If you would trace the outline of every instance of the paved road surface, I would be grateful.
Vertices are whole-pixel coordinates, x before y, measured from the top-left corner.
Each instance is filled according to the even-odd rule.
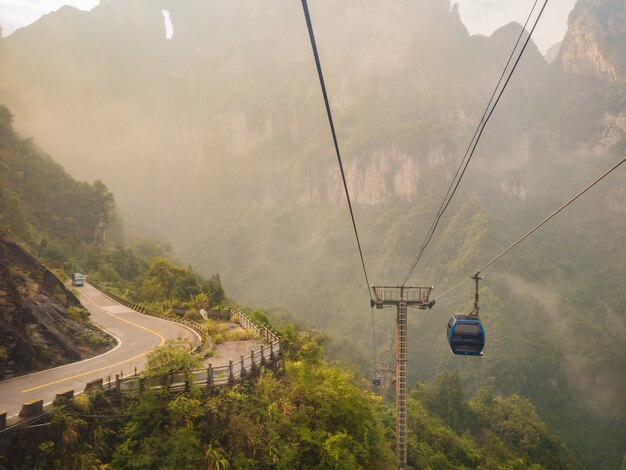
[[[138,371],[143,370],[148,352],[170,338],[185,337],[195,346],[201,340],[197,334],[183,325],[141,314],[112,300],[90,285],[79,288],[81,302],[91,312],[91,320],[118,338],[118,345],[104,354],[85,360],[15,378],[0,382],[0,410],[6,410],[8,418],[18,414],[23,402],[41,399],[46,403],[51,402],[57,393],[70,388],[76,392],[83,391],[86,383],[94,379],[112,377],[121,373],[125,376],[134,373],[136,367]]]

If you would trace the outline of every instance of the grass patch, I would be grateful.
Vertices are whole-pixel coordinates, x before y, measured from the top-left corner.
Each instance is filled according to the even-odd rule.
[[[86,330],[78,335],[80,339],[86,342],[92,346],[99,347],[111,343],[111,338],[98,331]]]
[[[89,317],[89,313],[84,307],[80,306],[70,306],[66,311],[68,317],[73,320],[79,323],[83,323],[87,322]]]
[[[208,335],[210,336],[214,343],[218,344],[225,341],[225,336],[228,331],[228,323],[223,322],[219,322],[215,320],[211,319],[204,320],[204,327]]]
[[[260,338],[256,332],[248,330],[241,329],[232,330],[228,331],[224,334],[224,341],[242,341],[256,339]]]

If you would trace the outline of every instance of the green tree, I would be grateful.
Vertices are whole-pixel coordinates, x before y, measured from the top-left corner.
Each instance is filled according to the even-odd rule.
[[[209,296],[206,292],[202,291],[193,297],[192,302],[193,307],[197,310],[204,309],[208,308],[211,304],[211,300]]]
[[[146,274],[146,279],[143,284],[151,289],[147,290],[157,298],[150,300],[157,300],[164,299],[169,301],[173,300],[176,288],[181,280],[187,277],[187,272],[184,268],[176,267],[166,260],[161,258],[155,258],[152,263],[149,270]]]
[[[552,435],[538,416],[535,408],[530,401],[516,395],[512,395],[506,398],[494,398],[492,389],[482,389],[470,402],[471,411],[475,417],[474,432],[478,437],[479,442],[486,446],[495,436],[513,456],[522,459],[527,465],[538,464],[551,469],[558,469],[577,468],[573,457],[560,440]]]
[[[462,431],[466,429],[469,423],[469,418],[470,408],[464,397],[458,372],[452,373],[443,373],[438,375],[433,385],[426,388],[423,399],[424,403],[427,409],[443,419],[446,424],[457,431]]]
[[[222,285],[220,276],[217,272],[216,274],[212,275],[208,282],[208,291],[211,297],[212,305],[219,305],[223,303],[225,299],[225,292]]]
[[[189,344],[185,339],[180,338],[176,339],[168,339],[163,345],[159,346],[148,354],[146,369],[146,376],[166,380],[169,386],[175,375],[183,375],[185,380],[192,383],[193,379],[191,372],[202,367],[202,362],[199,357],[193,354],[190,350]]]

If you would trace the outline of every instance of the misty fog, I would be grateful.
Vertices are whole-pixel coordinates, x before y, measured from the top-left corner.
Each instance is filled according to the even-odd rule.
[[[115,196],[129,241],[140,235],[156,235],[170,242],[177,257],[204,274],[219,272],[229,295],[242,303],[290,311],[288,315],[331,333],[331,350],[335,356],[371,369],[369,305],[300,4],[265,0],[217,2],[159,0],[108,0],[88,13],[66,7],[1,41],[0,97],[15,111],[18,129],[35,140],[78,178],[104,181]],[[446,0],[326,1],[312,3],[311,12],[371,281],[392,284],[402,281],[475,129],[521,26],[511,22],[488,36],[470,36],[456,7]],[[572,28],[556,60],[549,65],[532,41],[492,119],[457,196],[411,283],[432,285],[439,293],[465,278],[614,162],[626,134],[625,51],[619,32],[606,32],[598,45],[580,44],[580,31]],[[626,273],[625,178],[616,176],[486,274],[484,315],[490,338],[483,361],[462,368],[463,378],[475,389],[486,382],[505,392],[531,395],[569,393],[564,401],[578,410],[575,394],[584,394],[584,407],[607,419],[626,390],[624,353],[602,347],[622,345],[626,336],[622,276]],[[411,381],[430,379],[439,370],[460,368],[450,357],[444,335],[448,315],[472,305],[470,284],[443,299],[431,312],[416,314],[410,321]],[[590,5],[569,22],[580,29],[591,23],[584,15],[602,15]],[[376,314],[377,329],[384,333],[393,321],[392,314]],[[596,47],[605,62],[597,63],[583,46]],[[572,421],[560,415],[553,425],[565,429]],[[579,329],[594,328],[603,332],[592,338]],[[541,411],[550,408],[548,400],[537,404]],[[540,378],[524,381],[527,372]]]

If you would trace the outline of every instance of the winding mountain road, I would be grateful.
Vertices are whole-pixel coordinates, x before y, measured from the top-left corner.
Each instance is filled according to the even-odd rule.
[[[200,337],[196,332],[180,324],[145,315],[135,311],[114,301],[87,283],[80,291],[80,301],[89,311],[94,322],[117,338],[118,344],[106,353],[81,361],[54,368],[17,377],[0,382],[0,410],[6,411],[8,418],[17,415],[21,408],[22,403],[43,398],[45,404],[53,401],[57,393],[72,388],[76,393],[82,392],[87,382],[101,378],[113,377],[117,374],[129,375],[144,369],[148,352],[168,339],[180,337],[185,338],[194,346],[200,342]]]

